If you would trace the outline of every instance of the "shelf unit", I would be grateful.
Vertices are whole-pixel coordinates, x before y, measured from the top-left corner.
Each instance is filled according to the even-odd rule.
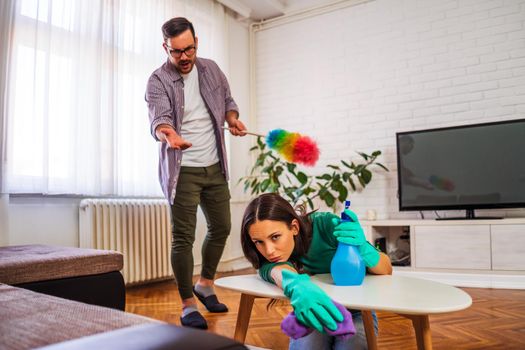
[[[412,275],[447,283],[458,286],[471,287],[525,289],[525,218],[507,218],[505,219],[470,220],[378,220],[361,222],[368,240],[373,244],[377,238],[385,237],[387,253],[400,249],[408,250],[410,254],[410,266],[394,266],[394,273]],[[398,247],[399,242],[406,243],[397,237],[408,234],[410,238],[410,246]]]

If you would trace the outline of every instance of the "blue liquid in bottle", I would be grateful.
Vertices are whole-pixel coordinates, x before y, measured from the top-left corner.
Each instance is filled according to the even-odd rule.
[[[336,252],[331,263],[331,273],[334,283],[339,286],[356,286],[362,284],[366,271],[365,263],[361,257],[357,247],[353,245],[350,245],[339,242]],[[348,221],[352,221],[350,217],[349,217],[343,212],[341,215],[341,222]],[[345,209],[348,209],[350,205],[350,201],[345,201]]]

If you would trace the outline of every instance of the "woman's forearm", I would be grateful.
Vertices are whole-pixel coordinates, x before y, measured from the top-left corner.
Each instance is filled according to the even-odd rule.
[[[391,262],[389,258],[386,254],[382,253],[379,253],[380,257],[379,261],[377,265],[371,268],[368,268],[368,272],[373,274],[382,275],[391,275],[392,273],[392,267]]]
[[[297,272],[295,269],[290,266],[286,264],[281,264],[283,265],[278,265],[272,268],[270,274],[275,283],[278,287],[282,289],[282,270],[286,269],[290,271]]]

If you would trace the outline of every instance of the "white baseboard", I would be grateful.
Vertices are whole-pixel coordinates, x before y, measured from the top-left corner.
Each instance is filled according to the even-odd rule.
[[[252,267],[251,263],[243,256],[225,261],[220,261],[217,267],[217,272],[230,272],[244,269]],[[194,275],[198,274],[200,273],[202,264],[194,264]]]
[[[506,275],[484,274],[457,273],[443,272],[407,271],[409,270],[394,270],[394,274],[402,276],[415,277],[439,282],[459,287],[489,288],[500,289],[525,289],[525,275]]]
[[[236,258],[226,261],[221,261],[217,267],[217,271],[222,272],[230,272],[248,268],[252,267],[251,263],[243,256],[242,257]]]

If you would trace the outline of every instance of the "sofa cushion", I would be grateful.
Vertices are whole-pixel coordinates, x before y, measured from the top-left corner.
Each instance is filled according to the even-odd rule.
[[[12,246],[0,247],[0,283],[11,284],[16,284],[72,277],[92,275],[121,270],[123,266],[123,258],[122,254],[114,251],[42,245],[22,245],[18,246]]]
[[[50,345],[39,350],[141,350],[147,349],[152,350],[183,349],[214,350],[247,350],[246,346],[231,339],[201,330],[166,324],[154,324],[150,323],[136,326],[128,327],[108,332]]]
[[[10,350],[34,348],[104,332],[135,325],[153,322],[162,323],[152,319],[113,309],[81,303],[34,292],[16,287],[0,284],[0,320],[1,348]]]

